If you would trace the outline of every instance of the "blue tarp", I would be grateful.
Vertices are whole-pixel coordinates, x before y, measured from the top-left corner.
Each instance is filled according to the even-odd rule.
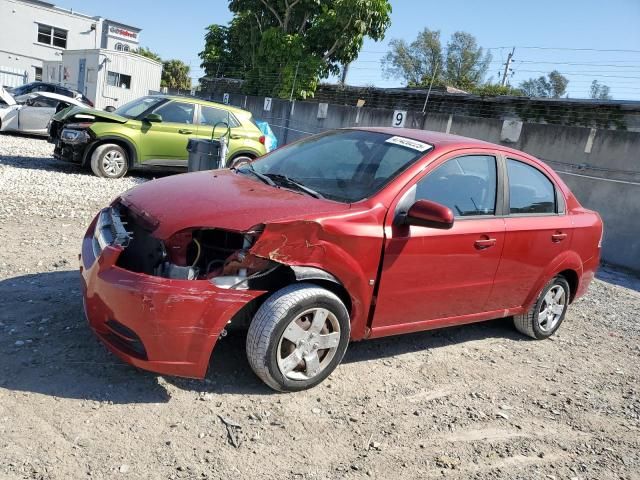
[[[268,153],[269,152],[276,149],[278,145],[278,141],[275,135],[267,122],[263,120],[255,119],[255,123],[265,136],[265,145]]]

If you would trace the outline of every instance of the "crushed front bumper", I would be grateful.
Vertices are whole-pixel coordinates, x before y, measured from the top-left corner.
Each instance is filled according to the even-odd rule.
[[[102,342],[116,355],[124,361],[140,368],[163,374],[199,378],[203,378],[206,374],[212,349],[226,325],[241,308],[265,292],[246,290],[241,291],[217,288],[206,280],[174,280],[128,271],[116,265],[117,259],[125,247],[115,244],[97,248],[94,232],[99,216],[95,218],[83,239],[80,267],[85,313],[91,327]]]

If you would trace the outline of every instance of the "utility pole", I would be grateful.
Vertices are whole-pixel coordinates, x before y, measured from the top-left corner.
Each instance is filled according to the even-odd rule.
[[[293,96],[296,82],[297,78],[298,71],[299,65],[300,62],[297,62],[296,68],[294,76],[293,83],[292,87],[289,101],[291,102],[293,100]]]
[[[433,83],[438,71],[439,63],[436,63],[432,76],[428,90],[423,107],[422,112],[423,116],[425,114],[426,108],[430,95]]]
[[[508,75],[511,63],[512,63],[513,57],[515,51],[515,47],[514,46],[512,50],[508,55],[508,56],[507,60],[505,64],[505,68],[502,76],[501,85],[503,87],[505,87],[507,82]]]

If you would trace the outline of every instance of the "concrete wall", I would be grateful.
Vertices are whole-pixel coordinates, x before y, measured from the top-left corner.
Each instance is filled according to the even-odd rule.
[[[523,123],[517,120],[505,120],[441,114],[426,114],[408,111],[405,116],[405,127],[447,132],[506,145],[529,153],[545,161],[559,173],[583,205],[600,213],[606,226],[603,247],[603,259],[607,262],[640,271],[640,133],[543,124]],[[231,94],[229,103],[250,110],[255,117],[267,120],[271,125],[281,145],[305,136],[332,128],[359,126],[392,126],[395,111],[383,109],[362,108],[340,105],[327,105],[326,118],[318,118],[322,103],[294,102],[293,109],[288,101],[272,99],[270,111],[265,110],[265,98]],[[213,98],[222,102],[222,94]]]

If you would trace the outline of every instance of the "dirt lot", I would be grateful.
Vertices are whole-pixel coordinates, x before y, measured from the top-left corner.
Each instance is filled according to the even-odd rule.
[[[352,344],[343,363],[325,383],[313,390],[294,394],[276,394],[259,382],[246,363],[242,334],[230,334],[216,347],[205,382],[166,378],[133,369],[109,355],[88,330],[83,318],[77,270],[77,256],[82,233],[96,211],[121,191],[147,179],[101,180],[50,159],[52,147],[40,139],[2,135],[0,139],[0,450],[0,479],[62,479],[269,478],[288,479],[427,478],[640,479],[640,280],[611,269],[603,269],[587,297],[574,304],[556,338],[538,343],[518,335],[507,320]],[[227,429],[221,418],[241,425]]]

